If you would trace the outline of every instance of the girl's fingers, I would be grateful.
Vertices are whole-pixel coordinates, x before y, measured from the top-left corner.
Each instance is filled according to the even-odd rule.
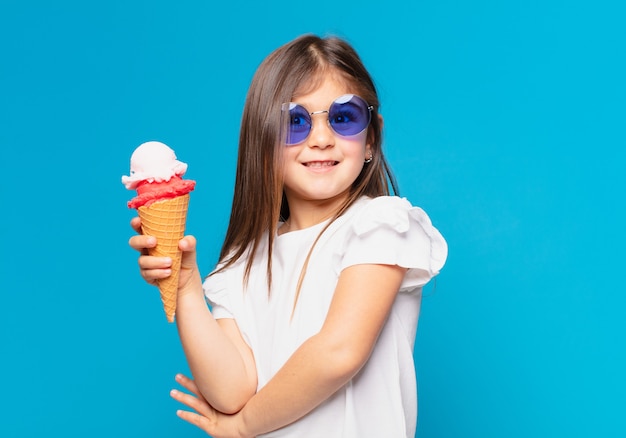
[[[143,255],[139,257],[138,261],[140,268],[140,274],[144,279],[146,281],[151,284],[156,284],[158,280],[166,278],[170,276],[172,272],[171,268],[172,262],[171,258],[167,257],[156,257]]]
[[[214,414],[214,410],[209,406],[207,402],[202,399],[190,394],[180,391],[174,389],[170,393],[171,397],[177,401],[187,406],[205,417],[209,417]]]
[[[138,264],[142,270],[158,270],[167,269],[171,268],[172,264],[172,259],[169,257],[163,257],[149,256],[143,255],[138,258]]]
[[[129,240],[129,246],[138,251],[143,251],[147,249],[155,247],[157,242],[156,238],[152,236],[144,235],[133,235]]]
[[[144,280],[150,284],[157,285],[158,280],[166,278],[171,275],[171,269],[165,269],[161,270],[140,270],[140,273]]]
[[[178,410],[177,415],[178,417],[199,428],[209,434],[211,433],[211,428],[212,422],[205,417],[192,412],[182,410]]]
[[[139,217],[136,217],[132,218],[130,223],[132,228],[139,234],[141,234],[141,221]]]
[[[176,382],[178,383],[186,389],[194,394],[199,397],[201,397],[201,395],[197,386],[193,380],[182,374],[177,374],[175,378]]]

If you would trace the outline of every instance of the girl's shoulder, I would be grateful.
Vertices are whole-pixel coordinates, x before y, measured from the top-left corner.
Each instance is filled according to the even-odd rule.
[[[361,206],[361,210],[365,208],[371,211],[376,210],[383,210],[387,209],[396,210],[407,210],[413,208],[415,208],[411,202],[406,198],[394,195],[380,195],[382,196],[372,197],[364,196],[355,202],[355,206]]]
[[[374,198],[362,198],[355,204],[343,244],[339,246],[338,254],[341,261],[339,271],[356,264],[377,264],[396,265],[409,269],[400,290],[410,290],[423,285],[436,275],[446,262],[448,250],[446,241],[438,230],[432,224],[427,214],[419,207],[412,205],[407,199],[396,196],[382,196]]]
[[[424,211],[419,207],[413,205],[410,201],[405,198],[397,196],[379,196],[374,198],[364,197],[355,203],[354,209],[353,222],[354,231],[360,235],[379,227],[386,227],[391,228],[401,233],[407,231],[412,221],[416,221],[424,225],[432,226],[430,219]]]

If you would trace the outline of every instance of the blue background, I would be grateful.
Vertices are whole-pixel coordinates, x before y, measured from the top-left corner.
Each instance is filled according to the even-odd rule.
[[[224,234],[231,201],[239,123],[247,86],[257,66],[271,50],[303,33],[336,34],[353,42],[378,84],[386,124],[385,147],[404,196],[425,209],[449,242],[450,258],[435,286],[427,287],[416,345],[420,406],[418,437],[626,437],[626,340],[624,271],[625,221],[625,9],[619,1],[463,1],[258,2],[225,4],[157,1],[55,2],[2,0],[0,11],[1,278],[2,314],[0,318],[2,397],[0,437],[203,436],[199,431],[175,417],[176,404],[168,396],[176,372],[187,370],[174,325],[167,325],[157,293],[138,277],[135,253],[126,245],[131,232],[126,201],[133,195],[119,183],[135,146],[153,138],[171,144],[198,184],[191,201],[188,231],[198,237],[203,272],[211,270]]]

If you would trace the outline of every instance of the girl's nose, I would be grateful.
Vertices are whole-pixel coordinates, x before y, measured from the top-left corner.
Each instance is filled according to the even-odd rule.
[[[328,115],[327,111],[320,111],[312,114],[311,117],[312,125],[310,134],[307,140],[309,147],[316,147],[323,149],[334,145],[335,137],[333,132],[328,122]]]

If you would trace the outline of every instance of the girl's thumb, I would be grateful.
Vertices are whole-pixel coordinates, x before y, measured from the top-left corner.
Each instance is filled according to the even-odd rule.
[[[179,248],[182,252],[181,267],[183,269],[192,269],[196,267],[196,239],[192,236],[184,236],[179,243]]]

